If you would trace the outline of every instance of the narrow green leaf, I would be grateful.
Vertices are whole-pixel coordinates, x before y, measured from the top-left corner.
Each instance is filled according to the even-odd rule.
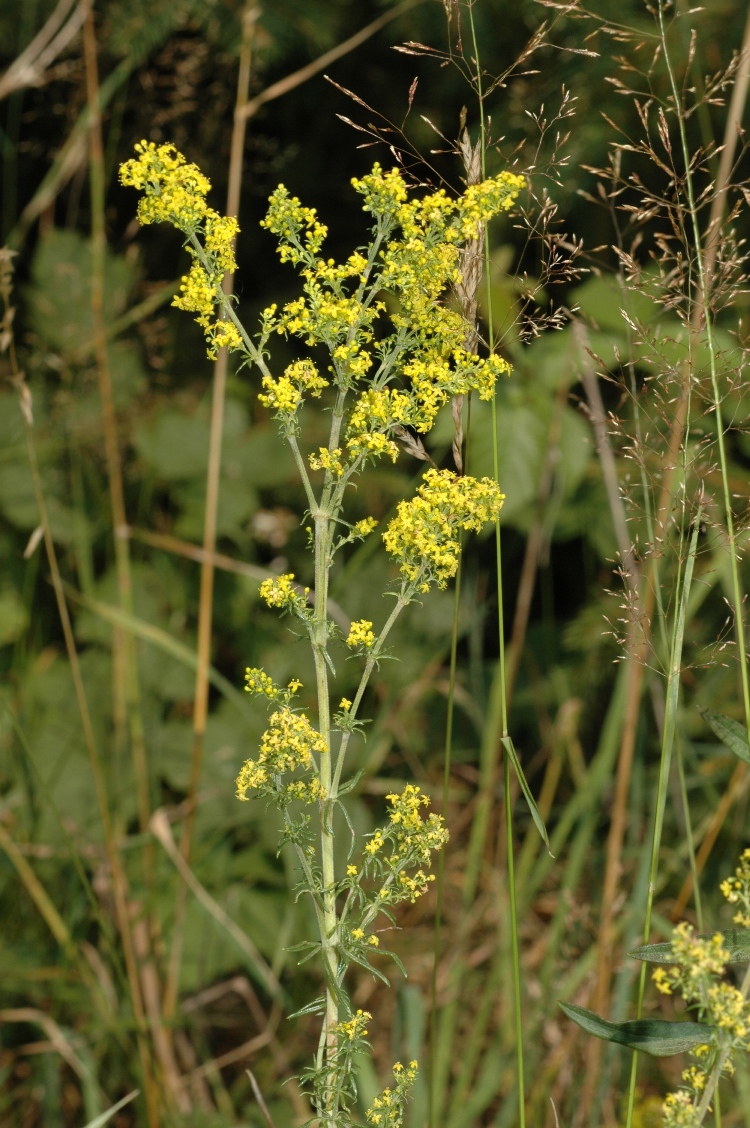
[[[88,1123],[84,1128],[100,1128],[110,1120],[112,1116],[138,1096],[140,1091],[134,1090],[123,1098],[109,1109]]]
[[[698,707],[698,711],[720,741],[745,763],[750,764],[750,751],[748,747],[747,733],[745,727],[735,720],[724,715],[703,707]]]
[[[530,811],[533,820],[548,851],[552,856],[546,827],[529,787],[524,774],[517,754],[510,736],[503,736],[500,741],[511,762]]]
[[[669,1056],[689,1051],[700,1045],[710,1044],[715,1039],[715,1027],[692,1022],[670,1022],[662,1020],[644,1019],[615,1023],[610,1022],[590,1011],[572,1004],[558,1003],[564,1013],[589,1033],[601,1039],[656,1056]]]
[[[720,932],[724,946],[730,953],[729,963],[740,963],[750,961],[750,929],[740,928],[731,928]],[[663,942],[639,947],[627,953],[632,957],[641,961],[668,964],[677,964],[677,960],[673,958],[671,942]],[[709,939],[717,934],[717,930],[711,933],[702,934],[701,938]]]

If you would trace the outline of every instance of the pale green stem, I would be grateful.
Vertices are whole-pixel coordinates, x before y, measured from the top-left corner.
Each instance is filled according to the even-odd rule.
[[[690,867],[693,880],[693,889],[698,927],[699,931],[703,932],[703,917],[698,874],[696,864],[694,839],[684,767],[684,760],[681,741],[677,736],[675,745],[683,809],[685,818]]]
[[[504,753],[504,767],[508,892],[510,904],[513,984],[514,988],[514,1009],[519,1128],[525,1128],[525,1094],[523,1029],[521,1007],[521,979],[515,886],[515,867],[509,757]],[[502,732],[504,737],[508,736],[507,686],[506,681],[501,538],[500,519],[498,515],[495,525],[498,614],[498,627]],[[476,69],[477,91],[480,116],[482,176],[486,173],[486,128],[481,66],[471,3],[468,11]],[[484,242],[489,351],[495,350],[492,292],[490,275],[489,236],[485,229]],[[496,396],[493,389],[492,413],[493,476],[499,486],[499,463]]]
[[[292,432],[288,430],[286,436],[293,454],[305,491],[311,515],[315,519],[317,514],[326,516],[326,540],[328,532],[327,514],[323,514],[324,505],[322,500],[319,507],[310,483],[306,467],[299,448],[296,437]],[[317,564],[316,566],[316,597],[317,595]],[[317,543],[317,525],[316,527],[316,545]],[[327,582],[327,567],[326,569],[326,584]]]
[[[431,982],[430,1051],[432,1074],[429,1096],[429,1128],[434,1128],[437,1122],[436,1079],[435,1073],[437,1062],[437,976],[440,950],[445,860],[445,850],[439,855],[437,879],[437,895],[434,926],[433,959]],[[448,693],[444,749],[444,766],[442,792],[442,813],[445,818],[447,810],[451,765],[452,740],[460,597],[461,591],[462,559],[460,554],[455,582]]]
[[[350,718],[354,720],[371,675],[389,633],[400,613],[410,600],[407,595],[401,593],[379,636],[369,652],[363,673],[349,713]],[[343,766],[351,732],[347,731],[342,736],[333,779],[332,794],[337,795]]]
[[[662,743],[652,839],[647,899],[642,942],[647,945],[650,937],[651,922],[657,875],[672,751],[675,737],[684,634],[688,602],[692,580],[702,510],[700,506],[696,516],[683,578],[679,603],[675,616],[669,664]],[[638,1057],[634,1051],[631,1073],[626,1127],[630,1128],[633,1116]],[[646,963],[641,966],[637,1006],[637,1019],[641,1016],[646,980]]]
[[[329,517],[327,512],[314,512],[315,536],[315,599],[311,638],[315,665],[319,723],[319,729],[327,749],[321,754],[319,773],[322,796],[319,806],[321,819],[321,858],[323,889],[323,955],[326,966],[326,1042],[329,1059],[335,1056],[337,1043],[338,1005],[332,986],[336,981],[338,932],[335,898],[334,846],[333,829],[331,824],[333,795],[331,789],[332,784],[328,679],[326,652],[328,637],[327,601],[329,546]]]

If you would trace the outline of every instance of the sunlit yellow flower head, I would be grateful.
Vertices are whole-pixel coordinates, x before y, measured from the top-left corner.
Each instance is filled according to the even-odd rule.
[[[372,629],[373,625],[371,621],[363,619],[358,621],[352,621],[348,636],[346,640],[346,645],[353,649],[360,648],[367,650],[371,648],[375,641],[375,635]]]
[[[207,205],[205,198],[210,188],[210,182],[196,165],[187,162],[172,144],[157,145],[143,140],[135,146],[138,156],[120,165],[120,180],[123,185],[134,187],[144,193],[138,204],[138,217],[142,225],[166,221],[187,235],[186,248],[194,261],[189,273],[182,278],[179,292],[172,303],[175,307],[194,313],[209,342],[208,354],[213,360],[221,348],[242,349],[243,337],[233,320],[216,317],[216,307],[221,305],[223,297],[221,290],[224,274],[236,271],[234,247],[239,228],[235,218],[221,216]]]
[[[399,561],[401,572],[407,580],[418,583],[419,590],[426,591],[432,581],[443,587],[456,572],[460,553],[458,529],[479,531],[486,522],[496,520],[505,498],[495,482],[487,478],[477,479],[467,476],[458,476],[447,470],[429,469],[415,497],[399,503],[397,515],[389,524],[383,537],[387,551]]]
[[[310,772],[315,768],[314,754],[327,753],[327,745],[321,734],[314,729],[306,716],[295,712],[286,705],[271,715],[269,727],[262,736],[257,760],[248,759],[241,769],[236,782],[238,798],[246,800],[248,790],[254,789],[264,794],[281,792],[290,798],[297,798],[307,802],[313,802],[321,796],[321,788],[317,776],[307,779],[299,779],[283,784],[280,777],[300,769]]]

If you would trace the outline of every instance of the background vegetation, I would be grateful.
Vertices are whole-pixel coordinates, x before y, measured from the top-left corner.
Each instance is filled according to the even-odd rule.
[[[339,257],[363,241],[362,213],[348,183],[398,143],[417,177],[459,186],[463,169],[451,150],[464,105],[476,136],[478,109],[457,65],[393,49],[409,40],[446,50],[446,10],[434,1],[387,7],[361,0],[269,0],[259,7],[222,0],[107,0],[94,11],[99,82],[95,87],[81,29],[84,4],[0,0],[2,226],[15,257],[15,349],[33,399],[33,445],[93,727],[88,743],[44,544],[23,412],[6,350],[0,392],[0,1117],[23,1128],[80,1125],[143,1083],[143,1060],[153,1062],[153,1107],[141,1095],[112,1124],[263,1124],[245,1068],[250,1063],[278,1128],[306,1117],[292,1077],[312,1053],[310,1025],[284,1017],[312,997],[311,972],[285,949],[308,936],[307,904],[289,899],[292,859],[276,855],[276,815],[235,801],[234,775],[259,738],[262,718],[239,692],[247,664],[314,682],[293,636],[257,598],[261,579],[288,570],[307,583],[302,498],[291,464],[246,372],[228,370],[218,494],[210,688],[200,777],[194,773],[196,677],[213,377],[199,328],[168,304],[186,264],[176,232],[136,225],[134,194],[118,186],[115,171],[137,140],[172,141],[212,178],[216,209],[225,202],[243,42],[250,97],[240,193],[237,295],[246,325],[267,304],[297,296],[296,281],[258,225],[269,193],[281,179],[331,226],[330,254]],[[497,394],[512,736],[550,831],[553,860],[519,802],[515,825],[527,1065],[527,1120],[532,1125],[617,1123],[631,1055],[616,1046],[602,1052],[556,1008],[562,998],[619,1020],[633,1014],[637,965],[623,956],[642,936],[668,652],[659,635],[700,481],[705,512],[686,631],[676,756],[670,782],[651,938],[668,937],[673,912],[727,927],[716,887],[747,843],[747,770],[710,734],[697,705],[742,718],[728,561],[701,340],[689,354],[690,299],[682,301],[690,244],[671,205],[676,157],[652,120],[649,144],[638,151],[644,119],[628,87],[667,98],[663,60],[654,54],[652,15],[640,0],[562,8],[533,0],[482,0],[474,7],[484,68],[504,74],[547,21],[546,37],[492,96],[493,167],[532,169],[528,216],[498,223],[491,234],[494,313],[513,373]],[[431,1122],[453,1128],[518,1122],[502,789],[494,542],[490,536],[467,544],[460,604],[440,957],[433,996],[434,897],[400,912],[398,946],[409,974],[390,991],[363,975],[353,998],[372,1012],[376,1066],[360,1068],[364,1108],[395,1055],[426,1063],[407,1117],[412,1128]],[[445,757],[453,594],[447,591],[406,612],[370,694],[374,722],[357,753],[363,776],[350,805],[355,822],[368,828],[397,781],[416,780],[439,804]],[[686,124],[706,178],[718,173],[735,73],[712,85],[742,45],[746,8],[739,0],[714,0],[670,29],[674,67],[701,104]],[[747,201],[740,190],[726,199],[719,331],[731,494],[744,543],[750,446],[745,430],[743,245]],[[344,617],[378,619],[388,568],[372,537],[336,574],[332,594]],[[416,486],[422,464],[405,453],[396,465],[369,469],[358,494],[362,514],[383,518]],[[679,1057],[641,1067],[634,1124],[656,1124],[662,1095],[679,1077]],[[695,376],[695,404],[677,482],[671,482],[676,389],[686,362]],[[56,10],[69,40],[25,69],[11,67]],[[472,473],[491,472],[489,409],[474,411],[467,448]],[[395,17],[301,83],[281,82],[391,10]],[[750,1124],[750,1076],[742,1067],[723,1100],[725,1124]],[[633,576],[659,573],[665,612],[643,609]],[[429,453],[449,466],[453,425],[447,411]],[[89,143],[90,108],[101,104],[102,160]],[[97,749],[110,826],[105,833],[90,750]],[[669,1000],[647,993],[647,1014],[671,1016]],[[746,155],[739,139],[733,180],[741,183]],[[700,870],[700,909],[686,879]],[[102,379],[103,354],[111,376],[111,411]],[[355,681],[343,666],[342,696]]]

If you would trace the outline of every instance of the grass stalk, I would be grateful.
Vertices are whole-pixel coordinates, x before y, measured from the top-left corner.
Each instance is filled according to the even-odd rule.
[[[122,470],[104,316],[104,295],[106,250],[104,184],[104,157],[102,141],[96,35],[93,8],[89,8],[84,25],[84,46],[89,123],[89,141],[91,200],[91,307],[94,331],[96,366],[102,409],[106,459],[114,534],[115,560],[118,592],[121,608],[127,613],[133,613],[132,584]],[[139,824],[142,833],[147,831],[150,814],[148,769],[138,687],[137,660],[134,641],[128,633],[114,630],[114,647],[118,652],[114,665],[123,669],[129,738],[137,790]],[[144,866],[148,883],[151,884],[152,850],[148,844],[144,849]]]
[[[664,723],[651,848],[647,897],[643,931],[643,943],[647,944],[649,940],[667,793],[670,767],[676,732],[683,645],[688,603],[692,581],[702,510],[700,506],[695,518],[681,589],[679,607],[674,620],[666,694]],[[627,1128],[631,1128],[633,1116],[638,1055],[634,1051],[628,1099]],[[637,1007],[637,1018],[641,1017],[646,978],[646,964],[643,963],[639,980]]]
[[[429,1128],[436,1128],[438,1115],[437,1086],[442,1079],[438,1077],[438,1026],[437,981],[441,944],[441,935],[445,866],[445,851],[441,851],[438,859],[436,889],[436,903],[434,924],[433,961],[431,980],[430,1055],[432,1073],[429,1091]],[[455,579],[447,706],[444,745],[442,795],[442,811],[444,818],[447,813],[451,766],[456,667],[462,568],[462,557],[459,557],[458,568]]]
[[[151,1066],[143,1002],[128,909],[125,877],[117,850],[107,798],[100,755],[95,738],[71,622],[48,518],[34,440],[31,394],[17,367],[14,346],[10,343],[11,364],[25,426],[28,454],[38,511],[70,668],[101,819],[112,884],[118,927],[122,942],[130,996],[137,1029],[137,1039],[149,1128],[160,1128],[161,1121],[158,1091]]]
[[[513,807],[510,783],[510,764],[507,752],[503,757],[504,766],[508,893],[510,905],[512,964],[516,1050],[516,1076],[518,1100],[518,1128],[525,1128],[525,1096],[523,1030],[521,1008],[521,981],[515,882],[515,864],[513,834]],[[495,525],[500,696],[502,737],[508,737],[508,704],[502,574],[502,551],[500,518]],[[486,156],[487,140],[482,72],[472,2],[467,6],[476,72],[476,87],[480,118],[481,172],[486,176]],[[494,328],[492,291],[490,273],[489,234],[485,229],[484,239],[485,276],[489,349],[492,354],[496,347]],[[496,395],[494,391],[491,403],[492,425],[493,475],[499,485],[499,457]]]
[[[195,801],[201,777],[209,696],[216,538],[228,353],[225,347],[219,353],[215,363],[212,396],[201,565],[198,619],[197,662],[192,720],[193,735],[188,796],[189,805],[180,842],[181,854],[187,865],[190,859],[195,818]],[[237,218],[239,211],[247,119],[245,112],[252,70],[252,55],[254,28],[261,9],[253,2],[247,5],[243,13],[243,34],[240,56],[229,166],[226,215]],[[187,886],[181,881],[177,891],[174,923],[164,996],[164,1013],[169,1019],[174,1015],[178,999]],[[228,298],[233,294],[233,276],[227,273],[223,281],[223,289]]]

